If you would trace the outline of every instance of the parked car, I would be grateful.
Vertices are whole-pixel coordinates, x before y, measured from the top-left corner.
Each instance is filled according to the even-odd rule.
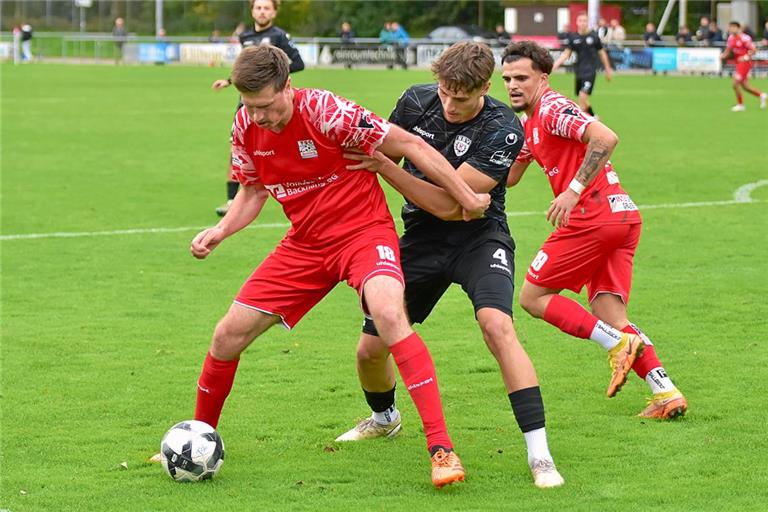
[[[496,41],[496,35],[491,31],[477,25],[450,25],[446,26],[441,26],[433,30],[427,35],[427,39],[433,40],[437,42],[452,43],[464,40],[471,40],[480,42],[493,43]]]

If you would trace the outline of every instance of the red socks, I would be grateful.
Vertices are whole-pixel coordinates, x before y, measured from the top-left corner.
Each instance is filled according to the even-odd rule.
[[[389,347],[397,365],[402,378],[415,404],[421,418],[427,441],[427,446],[431,453],[433,446],[441,446],[446,449],[452,449],[452,443],[447,433],[433,360],[419,335],[414,332],[409,336]]]
[[[736,92],[737,102],[737,104],[742,104],[743,102],[743,97],[741,92]]]
[[[640,356],[635,361],[632,368],[640,378],[644,379],[651,370],[658,367],[664,367],[656,355],[654,345],[646,343],[644,349]],[[622,332],[639,335],[644,341],[648,340],[650,342],[641,330],[632,324],[630,324],[622,329]]]
[[[239,360],[226,361],[217,359],[207,353],[197,387],[197,400],[195,414],[195,419],[207,423],[213,427],[217,426],[224,403],[232,387]]]
[[[568,298],[555,294],[550,300],[545,310],[543,317],[545,321],[557,327],[562,331],[573,336],[584,339],[589,339],[598,321],[598,319],[590,313],[577,302]]]

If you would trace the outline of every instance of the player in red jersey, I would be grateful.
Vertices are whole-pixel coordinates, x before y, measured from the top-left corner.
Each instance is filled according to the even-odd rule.
[[[724,61],[732,56],[735,61],[735,72],[733,78],[733,87],[737,100],[737,104],[730,109],[735,112],[744,111],[746,108],[743,103],[742,89],[759,98],[761,108],[765,109],[768,104],[768,93],[764,93],[748,84],[748,76],[752,66],[752,56],[756,53],[756,48],[751,37],[742,31],[741,26],[738,22],[733,21],[729,23],[729,36],[727,41],[726,48],[720,57]]]
[[[464,479],[464,472],[446,430],[434,366],[425,344],[410,327],[404,307],[404,287],[399,255],[398,238],[381,189],[374,174],[346,169],[351,162],[343,158],[343,151],[355,148],[371,155],[376,149],[386,154],[404,154],[418,164],[419,168],[443,187],[462,205],[465,220],[481,216],[490,203],[489,194],[475,194],[454,172],[447,160],[423,141],[357,105],[328,91],[291,88],[289,76],[289,59],[283,51],[270,45],[244,49],[233,67],[232,82],[241,93],[243,105],[233,127],[232,168],[242,186],[225,217],[215,227],[204,230],[193,239],[190,250],[196,258],[203,259],[225,239],[254,221],[270,195],[279,202],[292,225],[286,236],[245,282],[228,312],[218,324],[198,384],[195,418],[216,427],[225,400],[231,389],[240,355],[255,338],[277,323],[290,329],[341,280],[357,290],[363,311],[375,320],[420,414],[432,459],[432,482],[438,487]]]
[[[532,159],[537,161],[548,178],[555,197],[546,217],[556,227],[530,265],[520,295],[520,305],[535,317],[540,318],[574,336],[595,341],[608,351],[613,373],[607,392],[609,397],[614,396],[625,382],[630,368],[647,381],[653,392],[653,398],[639,416],[666,419],[681,415],[687,410],[687,401],[669,378],[657,356],[651,342],[627,317],[633,258],[640,234],[641,220],[637,207],[619,184],[619,179],[608,159],[619,139],[609,128],[584,112],[573,102],[549,88],[548,77],[554,63],[547,50],[529,41],[509,45],[502,55],[502,73],[513,110],[524,113],[525,143],[510,171],[508,186],[516,185]],[[586,284],[592,314],[574,301],[559,294],[564,289],[579,293]]]

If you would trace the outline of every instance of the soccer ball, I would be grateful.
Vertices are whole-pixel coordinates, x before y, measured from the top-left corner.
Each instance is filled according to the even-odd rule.
[[[205,422],[193,420],[188,420],[176,424],[167,431],[161,442],[162,466],[174,480],[181,482],[193,482],[212,478],[220,469],[223,464],[224,454],[224,446],[223,441],[217,431]]]

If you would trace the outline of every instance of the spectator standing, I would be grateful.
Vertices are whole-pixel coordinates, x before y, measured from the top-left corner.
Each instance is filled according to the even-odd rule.
[[[399,65],[401,65],[403,69],[407,69],[407,58],[406,53],[410,38],[409,34],[407,32],[396,20],[391,23],[392,38],[393,42],[396,46],[397,61]]]
[[[688,46],[693,40],[692,36],[688,27],[684,25],[680,27],[676,37],[677,44],[680,46]]]
[[[768,46],[768,19],[766,19],[764,26],[763,34],[762,39],[762,45],[764,46]]]
[[[341,28],[338,35],[340,39],[342,48],[348,48],[354,45],[355,32],[351,28],[351,24],[345,21],[341,24]],[[344,67],[347,69],[351,69],[353,64],[349,61],[344,63]]]
[[[32,28],[27,22],[21,28],[21,35],[22,57],[22,61],[32,61],[31,41],[33,37],[33,33]]]
[[[221,36],[220,31],[216,29],[214,29],[208,39],[210,43],[219,43],[223,42]]]
[[[596,31],[601,42],[606,43],[608,42],[608,38],[610,30],[607,22],[604,18],[600,17],[598,21],[598,26]]]
[[[723,33],[718,27],[716,23],[712,21],[709,26],[710,37],[709,42],[709,46],[724,46],[725,38]]]
[[[624,28],[620,23],[619,20],[614,18],[610,22],[610,26],[608,32],[607,38],[606,38],[609,45],[618,47],[622,47],[624,42],[626,39],[626,32]]]
[[[705,16],[700,18],[700,26],[696,31],[695,36],[696,40],[704,45],[709,46],[711,43],[712,36],[711,29],[711,24],[709,18]]]
[[[662,39],[656,31],[656,26],[652,23],[648,23],[646,26],[646,30],[643,36],[643,40],[646,47],[654,46]]]
[[[391,22],[387,21],[384,25],[380,31],[379,36],[379,40],[382,45],[389,45],[393,43],[393,34],[391,26]]]
[[[495,34],[497,43],[502,46],[505,46],[511,42],[511,35],[507,32],[502,24],[496,24]]]
[[[123,60],[123,48],[128,34],[125,26],[124,19],[120,17],[115,19],[112,31],[112,35],[114,39],[116,48],[115,61],[116,65]]]
[[[343,46],[349,46],[354,44],[355,33],[351,28],[351,26],[349,22],[346,21],[341,24],[341,29],[339,35],[341,42]]]

